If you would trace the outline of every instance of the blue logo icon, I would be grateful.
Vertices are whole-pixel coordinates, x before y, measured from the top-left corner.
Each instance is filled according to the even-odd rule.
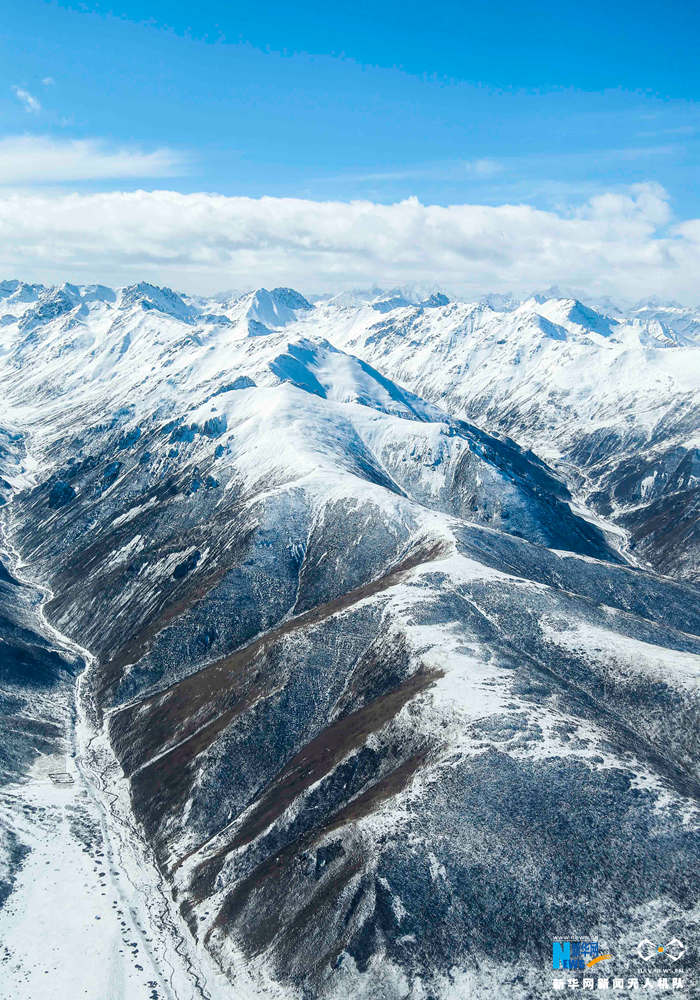
[[[552,970],[581,970],[591,967],[599,962],[613,957],[609,954],[601,954],[599,942],[593,941],[579,940],[575,941],[554,941],[552,947]]]

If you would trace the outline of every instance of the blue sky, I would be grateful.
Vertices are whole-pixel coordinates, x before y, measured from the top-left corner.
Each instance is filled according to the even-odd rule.
[[[299,3],[235,4],[202,0],[197,4],[24,0],[5,13],[0,34],[0,184],[13,188],[90,193],[165,188],[182,193],[213,192],[227,196],[294,198],[315,201],[366,199],[381,206],[415,196],[423,205],[523,205],[563,214],[604,193],[625,193],[648,181],[663,188],[669,211],[656,230],[700,216],[700,59],[700,6],[686,2],[493,3],[357,2],[349,5]]]
[[[668,189],[680,214],[696,213],[700,205],[700,58],[700,6],[688,3],[376,3],[332,4],[124,3],[51,3],[23,0],[4,21],[2,32],[2,131],[6,134],[32,130],[57,137],[95,137],[145,148],[167,146],[179,155],[177,190],[347,199],[360,196],[387,202],[411,195],[430,202],[523,200],[543,205],[610,186],[654,179]],[[11,87],[22,87],[41,103],[39,114],[27,114]]]

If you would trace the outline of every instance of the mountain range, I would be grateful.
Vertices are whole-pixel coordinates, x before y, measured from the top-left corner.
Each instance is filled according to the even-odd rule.
[[[690,965],[698,950],[698,572],[700,310],[652,303],[621,311],[554,296],[461,303],[437,291],[418,298],[401,291],[340,295],[311,301],[288,287],[205,300],[144,283],[121,289],[0,283],[0,488],[3,522],[0,586],[0,726],[0,939],[13,942],[5,962],[16,996],[41,997],[37,971],[22,954],[34,910],[21,875],[47,845],[31,831],[34,818],[88,855],[106,901],[148,896],[147,912],[135,919],[143,961],[119,928],[106,947],[106,924],[89,926],[120,971],[115,997],[279,997],[291,1000],[521,998],[550,995],[552,939],[587,936],[604,943],[622,976],[638,967],[637,943],[655,934],[682,939]],[[148,882],[136,894],[102,858],[132,840]],[[57,879],[56,898],[88,889]]]

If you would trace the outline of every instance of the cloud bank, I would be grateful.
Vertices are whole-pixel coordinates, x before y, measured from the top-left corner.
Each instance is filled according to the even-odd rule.
[[[25,185],[41,183],[59,183],[78,181],[169,176],[183,172],[183,159],[170,149],[158,149],[148,152],[135,148],[112,148],[98,140],[57,140],[47,136],[25,135],[0,138],[0,185]]]
[[[432,281],[454,294],[471,295],[489,291],[525,292],[555,283],[591,294],[638,299],[653,294],[697,303],[700,256],[700,219],[672,224],[668,196],[657,184],[642,184],[624,193],[607,193],[558,212],[539,210],[527,205],[424,205],[412,198],[389,206],[366,201],[340,202],[265,197],[257,199],[202,193],[183,194],[172,191],[143,191],[84,194],[8,193],[0,197],[0,269],[4,275],[47,281],[102,281],[114,284],[146,279],[204,293],[231,287],[290,284],[310,293],[375,284],[389,286],[415,281]]]

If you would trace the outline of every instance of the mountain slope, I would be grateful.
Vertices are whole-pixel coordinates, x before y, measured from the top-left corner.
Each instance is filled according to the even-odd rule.
[[[696,948],[689,916],[697,896],[698,840],[691,822],[698,798],[697,749],[698,591],[625,564],[609,532],[576,509],[561,478],[536,456],[425,401],[311,330],[324,309],[276,289],[263,319],[249,314],[255,294],[230,304],[195,302],[146,285],[107,294],[68,289],[41,291],[3,326],[0,389],[34,474],[8,491],[7,529],[35,579],[51,587],[46,616],[94,657],[81,682],[82,705],[95,732],[105,734],[125,776],[134,817],[187,931],[239,989],[288,997],[518,997],[550,990],[551,936],[582,931],[610,944],[620,970],[634,967],[636,945],[650,921]]]
[[[494,432],[505,432],[556,466],[579,499],[625,530],[632,553],[661,572],[691,580],[698,580],[698,451],[700,360],[697,311],[647,306],[613,318],[596,312],[574,300],[539,298],[505,310],[484,304],[448,303],[435,308],[409,306],[377,311],[376,303],[348,308],[327,302],[306,320],[336,344],[357,353],[418,393]]]

